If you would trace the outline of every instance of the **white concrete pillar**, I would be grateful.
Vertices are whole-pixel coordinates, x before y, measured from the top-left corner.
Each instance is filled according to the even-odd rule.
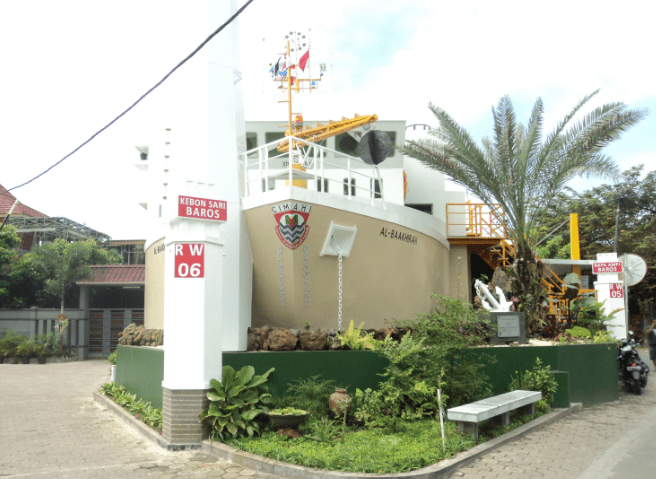
[[[625,307],[625,302],[624,297],[626,293],[623,282],[619,280],[619,273],[623,271],[622,263],[618,259],[616,253],[605,253],[603,254],[597,254],[597,260],[593,265],[593,273],[597,270],[597,281],[594,282],[594,288],[597,292],[597,297],[598,301],[604,304],[604,313],[607,315],[616,309],[620,309],[611,320],[606,323],[609,332],[612,337],[616,339],[627,338],[628,325],[627,321],[628,317]]]

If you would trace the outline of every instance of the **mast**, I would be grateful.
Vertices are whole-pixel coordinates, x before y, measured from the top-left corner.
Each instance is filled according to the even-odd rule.
[[[286,48],[286,52],[288,60],[287,71],[288,95],[288,128],[291,133],[292,131],[292,102],[291,79],[291,66],[290,43],[287,39]]]

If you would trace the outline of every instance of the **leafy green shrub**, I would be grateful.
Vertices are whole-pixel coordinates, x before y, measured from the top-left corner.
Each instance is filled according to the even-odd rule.
[[[309,412],[306,410],[304,410],[291,407],[289,407],[285,408],[274,409],[267,411],[271,414],[278,415],[301,415],[306,414]]]
[[[266,383],[270,374],[275,368],[270,369],[262,375],[256,375],[253,366],[245,366],[237,373],[231,366],[225,365],[222,371],[223,380],[220,382],[214,379],[209,382],[214,390],[207,393],[207,397],[211,400],[210,406],[199,414],[199,421],[204,422],[211,427],[210,438],[225,440],[225,433],[231,436],[237,436],[245,433],[251,436],[259,431],[259,424],[253,420],[265,410],[258,408],[261,404],[269,403],[271,396]]]
[[[136,399],[136,395],[131,394],[126,390],[124,386],[120,386],[114,383],[105,383],[101,388],[101,393],[111,398],[114,402],[130,412],[135,418],[139,419],[154,429],[161,431],[162,427],[162,410],[152,407],[150,402]]]
[[[587,338],[589,339],[592,338],[591,332],[587,329],[580,326],[575,326],[571,328],[570,327],[569,332],[572,337]]]
[[[604,327],[606,322],[612,319],[613,317],[621,308],[606,314],[603,302],[599,303],[594,295],[586,295],[574,301],[571,308],[571,314],[576,320],[577,325],[587,328],[593,336]]]
[[[449,407],[453,407],[489,396],[491,392],[487,377],[482,370],[485,364],[492,364],[496,360],[488,355],[476,355],[471,353],[471,347],[482,345],[488,336],[488,321],[473,309],[472,305],[459,299],[432,295],[438,305],[431,313],[418,315],[417,319],[400,322],[401,326],[410,328],[412,337],[421,342],[423,349],[417,353],[416,361],[413,367],[428,384],[436,388],[441,387],[447,398]],[[412,366],[407,362],[403,365],[400,364],[398,370]],[[443,386],[439,384],[443,380]]]
[[[36,344],[33,338],[27,337],[28,336],[23,336],[20,341],[18,345],[15,349],[15,354],[19,357],[25,358],[29,358],[35,354],[36,348]]]
[[[108,357],[108,361],[109,361],[111,365],[116,365],[117,357],[117,350],[116,350]]]
[[[617,340],[610,336],[609,332],[605,330],[600,330],[595,334],[593,339],[594,343],[617,343]]]
[[[525,371],[522,373],[516,371],[517,377],[513,377],[509,389],[512,390],[519,390],[540,391],[544,400],[551,406],[554,400],[554,394],[557,389],[557,383],[555,378],[550,369],[550,365],[542,366],[541,358],[536,358],[536,363],[532,371]]]
[[[394,341],[390,337],[386,338],[380,351],[389,361],[389,365],[381,376],[385,379],[378,390],[367,389],[363,392],[357,388],[355,397],[356,407],[356,419],[363,421],[369,426],[377,426],[393,430],[398,428],[397,418],[410,419],[417,419],[434,415],[438,408],[436,388],[441,386],[442,371],[428,371],[424,358],[427,352],[422,340],[418,340],[412,335],[406,333],[398,343]]]
[[[351,320],[349,328],[341,333],[339,337],[341,344],[347,346],[353,350],[374,350],[379,349],[381,343],[373,338],[373,333],[363,333],[362,330],[364,323],[361,323],[359,327],[355,329],[353,320]]]
[[[22,336],[18,335],[13,331],[8,331],[4,337],[0,339],[0,357],[14,357],[16,354],[16,347],[20,344]]]
[[[299,378],[292,383],[288,384],[288,388],[282,404],[276,404],[277,407],[289,406],[309,411],[312,415],[317,416],[328,414],[329,410],[329,395],[334,392],[336,386],[334,380],[324,380],[320,379],[320,375],[316,375],[307,379]]]

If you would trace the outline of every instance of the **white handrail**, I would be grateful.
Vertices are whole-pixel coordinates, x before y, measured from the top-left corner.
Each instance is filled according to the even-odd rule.
[[[368,192],[371,199],[371,204],[375,205],[377,199],[384,209],[385,207],[384,185],[377,167],[368,168],[369,174],[354,168],[354,165],[369,165],[360,159],[318,144],[292,136],[288,136],[257,147],[242,154],[244,159],[245,169],[244,181],[245,185],[244,192],[249,197],[257,191],[262,191],[261,187],[254,190],[250,187],[250,183],[264,180],[264,194],[269,190],[269,183],[271,176],[276,175],[276,179],[280,179],[279,173],[274,172],[278,169],[271,170],[270,161],[288,159],[287,174],[286,176],[290,186],[293,186],[295,157],[300,164],[303,158],[307,160],[312,154],[313,162],[314,189],[325,193],[325,186],[330,182],[343,183],[343,181],[325,177],[326,166],[339,170],[346,170],[348,183],[347,188],[347,196],[349,200],[356,196],[358,190]],[[301,152],[291,148],[285,153],[269,157],[269,151],[285,140],[292,146],[294,142],[307,147],[307,152]],[[354,174],[369,179],[369,187],[353,184]],[[330,153],[341,160],[346,159],[346,167],[326,160],[326,153]],[[249,158],[257,149],[257,158],[256,162],[249,163]],[[255,166],[257,170],[257,179],[250,174]],[[376,182],[380,187],[379,198],[376,198]]]

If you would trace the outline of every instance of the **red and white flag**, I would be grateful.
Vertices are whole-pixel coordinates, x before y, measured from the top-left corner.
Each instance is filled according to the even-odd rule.
[[[304,71],[307,63],[309,59],[309,51],[310,50],[306,51],[300,59],[299,62],[299,66],[302,71]]]

